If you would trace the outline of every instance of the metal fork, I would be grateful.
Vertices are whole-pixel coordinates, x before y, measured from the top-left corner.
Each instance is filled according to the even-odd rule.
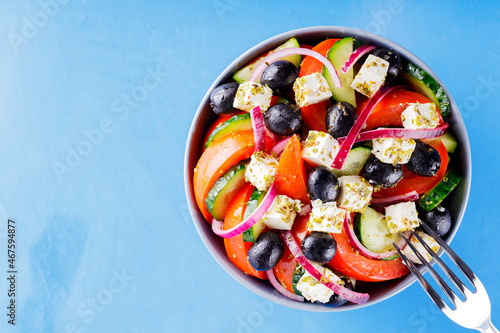
[[[406,237],[401,235],[419,259],[428,269],[434,279],[449,298],[455,307],[455,309],[451,309],[442,299],[435,290],[422,275],[413,262],[408,259],[397,245],[393,243],[396,249],[402,258],[405,264],[416,277],[421,285],[430,297],[443,313],[456,323],[464,327],[484,332],[500,333],[491,323],[491,306],[489,298],[483,285],[477,277],[472,271],[440,237],[426,224],[422,221],[422,225],[426,230],[439,244],[443,250],[460,269],[474,287],[475,291],[469,290],[455,274],[444,263],[441,259],[421,238],[417,233],[412,231],[412,233],[436,261],[448,277],[458,289],[465,300],[461,300],[431,266],[424,257]]]

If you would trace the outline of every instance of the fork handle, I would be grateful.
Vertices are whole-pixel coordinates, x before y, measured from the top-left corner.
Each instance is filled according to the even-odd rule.
[[[479,328],[477,329],[481,332],[488,333],[500,333],[498,329],[491,323],[491,319],[489,318],[488,320],[484,322],[482,326]]]

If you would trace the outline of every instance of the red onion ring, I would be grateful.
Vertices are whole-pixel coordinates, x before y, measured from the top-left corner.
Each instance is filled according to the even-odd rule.
[[[301,209],[298,213],[299,215],[303,216],[309,214],[311,211],[311,206],[308,204],[304,205],[303,205]]]
[[[291,293],[289,290],[282,286],[276,278],[274,274],[273,269],[271,269],[265,272],[270,282],[277,291],[286,297],[293,300],[300,302],[304,302],[304,297]]]
[[[249,80],[251,82],[257,82],[257,81],[266,67],[270,64],[280,59],[293,55],[301,55],[310,56],[316,59],[322,63],[328,70],[331,76],[334,83],[335,87],[340,88],[342,87],[341,81],[335,68],[331,62],[325,57],[319,53],[305,48],[289,48],[276,51],[266,56],[259,64],[254,70]]]
[[[381,138],[396,138],[419,139],[434,138],[443,135],[446,131],[449,126],[448,122],[443,124],[433,129],[416,129],[394,128],[381,128],[373,130],[363,132],[359,133],[354,142],[368,141],[369,140]],[[338,139],[339,144],[341,144],[345,141],[347,137],[342,137]]]
[[[376,46],[373,46],[366,44],[357,48],[350,56],[341,69],[342,74],[346,74],[349,70],[362,56],[371,51],[377,48]]]
[[[303,268],[317,280],[340,296],[349,301],[353,303],[359,304],[363,304],[367,302],[370,296],[365,293],[358,293],[341,286],[338,284],[331,281],[325,276],[318,271],[312,264],[303,254],[300,248],[295,239],[290,231],[282,231],[281,235],[291,252]]]
[[[359,251],[359,253],[366,257],[374,259],[383,259],[391,257],[398,253],[396,249],[388,251],[382,253],[378,253],[371,251],[364,246],[358,238],[355,233],[352,225],[350,222],[350,214],[346,214],[346,217],[344,221],[344,228],[348,237],[349,241],[354,248]],[[402,237],[397,244],[400,248],[405,247],[406,243]]]
[[[224,223],[215,219],[212,220],[212,229],[214,233],[221,237],[226,238],[230,238],[239,235],[245,231],[249,229],[259,221],[265,214],[271,206],[273,202],[277,195],[277,188],[274,183],[273,183],[264,197],[253,213],[246,219],[237,225],[225,231],[223,228]]]
[[[343,142],[340,147],[339,151],[335,157],[331,167],[337,169],[341,170],[350,151],[362,127],[366,121],[371,112],[382,98],[388,94],[393,90],[402,87],[400,86],[389,87],[386,85],[382,86],[368,102],[365,108],[359,116]]]
[[[410,192],[405,194],[387,197],[378,198],[374,197],[372,199],[370,203],[371,206],[378,207],[385,207],[394,204],[402,202],[415,201],[419,199],[419,195],[417,191],[414,190]]]
[[[260,107],[261,106],[257,106],[251,110],[250,113],[253,132],[255,144],[255,151],[260,151],[265,149],[267,137],[267,131]]]
[[[271,152],[272,152],[278,156],[282,153],[287,144],[290,139],[289,137],[281,141],[276,144],[271,150]]]

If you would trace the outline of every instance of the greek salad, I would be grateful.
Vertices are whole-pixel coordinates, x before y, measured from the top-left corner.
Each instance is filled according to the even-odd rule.
[[[431,257],[422,245],[412,237],[410,230],[415,230],[433,250],[439,250],[437,242],[420,227],[420,220],[426,221],[441,237],[451,229],[452,221],[445,199],[461,180],[461,175],[448,167],[449,159],[457,148],[458,142],[448,130],[447,118],[450,113],[450,103],[440,84],[421,68],[404,60],[397,52],[347,37],[342,39],[327,38],[315,45],[302,45],[294,37],[274,50],[262,55],[233,74],[233,81],[217,86],[210,95],[211,107],[217,118],[206,132],[201,155],[194,171],[193,188],[198,207],[216,235],[222,237],[229,260],[244,273],[270,282],[281,294],[298,302],[315,302],[330,306],[340,306],[348,302],[365,304],[371,295],[356,291],[356,285],[397,279],[410,273],[393,245],[398,245],[413,262],[422,264],[403,238],[408,238],[430,262]]]

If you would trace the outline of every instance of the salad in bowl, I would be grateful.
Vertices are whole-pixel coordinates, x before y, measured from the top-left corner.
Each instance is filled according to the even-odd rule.
[[[244,284],[265,297],[292,307],[320,311],[336,311],[373,304],[398,292],[413,281],[396,248],[395,243],[415,263],[422,264],[405,241],[406,236],[424,254],[426,249],[409,235],[414,229],[433,250],[439,250],[438,243],[419,226],[423,219],[441,236],[451,242],[465,209],[470,181],[470,157],[468,141],[464,126],[455,104],[440,81],[420,60],[399,46],[380,37],[354,29],[327,27],[297,30],[275,37],[243,55],[214,84],[203,101],[193,123],[186,151],[186,185],[191,211],[200,235],[218,261]]]

